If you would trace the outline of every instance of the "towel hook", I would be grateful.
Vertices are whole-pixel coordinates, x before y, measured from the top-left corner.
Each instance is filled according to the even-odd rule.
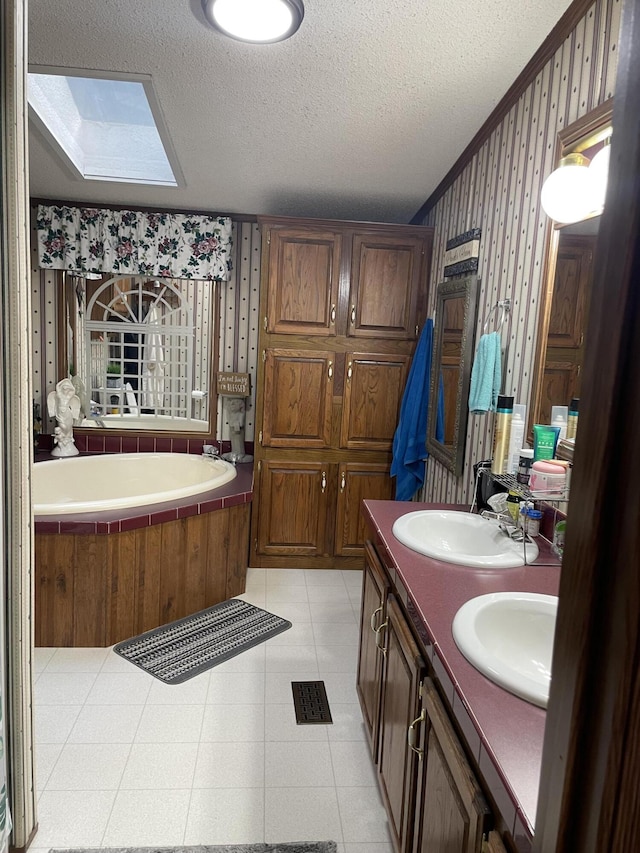
[[[499,301],[491,308],[488,316],[483,328],[483,332],[487,333],[492,314],[499,308],[501,311],[499,322],[495,331],[499,331],[503,324],[507,314],[510,312],[511,306],[511,298],[506,298],[506,299]]]

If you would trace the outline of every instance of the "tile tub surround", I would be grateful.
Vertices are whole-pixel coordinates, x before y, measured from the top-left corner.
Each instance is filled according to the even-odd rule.
[[[35,534],[95,534],[100,535],[122,532],[150,526],[156,524],[202,514],[251,502],[253,491],[253,463],[237,465],[237,477],[232,481],[210,492],[165,503],[103,511],[94,513],[83,513],[78,515],[50,516],[46,515],[38,516],[35,520]],[[47,456],[42,458],[51,459]]]
[[[467,600],[490,592],[519,591],[558,595],[560,566],[545,540],[539,537],[540,555],[535,565],[510,569],[478,570],[446,563],[419,554],[402,545],[393,535],[392,526],[396,519],[407,512],[422,509],[461,509],[452,505],[385,501],[363,501],[363,512],[378,552],[410,614],[420,619],[419,632],[428,642],[428,652],[438,679],[497,807],[521,850],[530,849],[537,802],[546,712],[502,689],[488,680],[466,660],[455,644],[451,628],[454,615]]]

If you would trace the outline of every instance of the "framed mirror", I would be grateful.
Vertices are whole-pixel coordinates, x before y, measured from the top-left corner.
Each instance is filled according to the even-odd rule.
[[[430,402],[426,443],[428,452],[456,476],[461,476],[463,468],[468,410],[469,385],[474,348],[474,339],[479,288],[476,275],[441,283],[437,286],[430,387]]]
[[[60,335],[65,345],[61,363],[66,364],[70,374],[79,376],[86,390],[88,413],[79,428],[90,430],[191,433],[209,436],[215,429],[216,408],[214,374],[217,337],[215,325],[217,288],[212,282],[139,276],[97,276],[87,279],[65,274],[64,301],[64,332]]]
[[[589,306],[591,284],[600,216],[597,211],[580,221],[564,225],[550,222],[548,232],[548,247],[546,256],[545,283],[540,304],[537,345],[534,365],[532,399],[530,411],[529,432],[531,437],[533,423],[551,423],[551,406],[568,406],[571,400],[581,396],[581,374],[586,343],[585,338]],[[556,164],[569,154],[582,153],[589,161],[599,151],[611,128],[613,103],[611,99],[559,133],[556,152]]]

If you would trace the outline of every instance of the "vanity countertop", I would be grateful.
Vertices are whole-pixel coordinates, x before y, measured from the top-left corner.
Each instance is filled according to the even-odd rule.
[[[393,536],[392,527],[396,519],[405,513],[423,509],[462,509],[451,505],[368,500],[363,502],[364,516],[374,536],[375,544],[397,590],[421,635],[436,674],[488,787],[507,825],[513,827],[513,836],[519,850],[530,849],[537,803],[546,711],[515,696],[491,682],[470,664],[458,649],[453,638],[451,626],[455,613],[469,599],[491,592],[515,591],[558,595],[560,575],[559,561],[544,538],[537,538],[541,553],[534,565],[511,569],[479,570],[447,563],[421,555],[404,546]]]

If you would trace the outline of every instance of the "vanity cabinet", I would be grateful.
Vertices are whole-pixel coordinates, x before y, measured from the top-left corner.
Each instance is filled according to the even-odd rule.
[[[362,499],[391,499],[395,488],[390,472],[392,444],[412,355],[425,314],[433,228],[261,216],[262,244],[261,309],[257,387],[255,460],[257,472],[252,510],[251,565],[257,567],[362,568],[364,551],[364,524],[359,515]]]
[[[422,685],[422,703],[421,716],[423,720],[420,743],[421,757],[419,770],[413,853],[433,853],[453,851],[457,853],[484,853],[483,838],[489,815],[488,806],[432,680],[426,677]]]
[[[398,597],[373,544],[367,540],[365,547],[357,690],[395,849],[399,853],[481,853],[504,850],[499,835],[487,836],[491,815],[482,791],[435,684],[433,674],[422,644]]]

